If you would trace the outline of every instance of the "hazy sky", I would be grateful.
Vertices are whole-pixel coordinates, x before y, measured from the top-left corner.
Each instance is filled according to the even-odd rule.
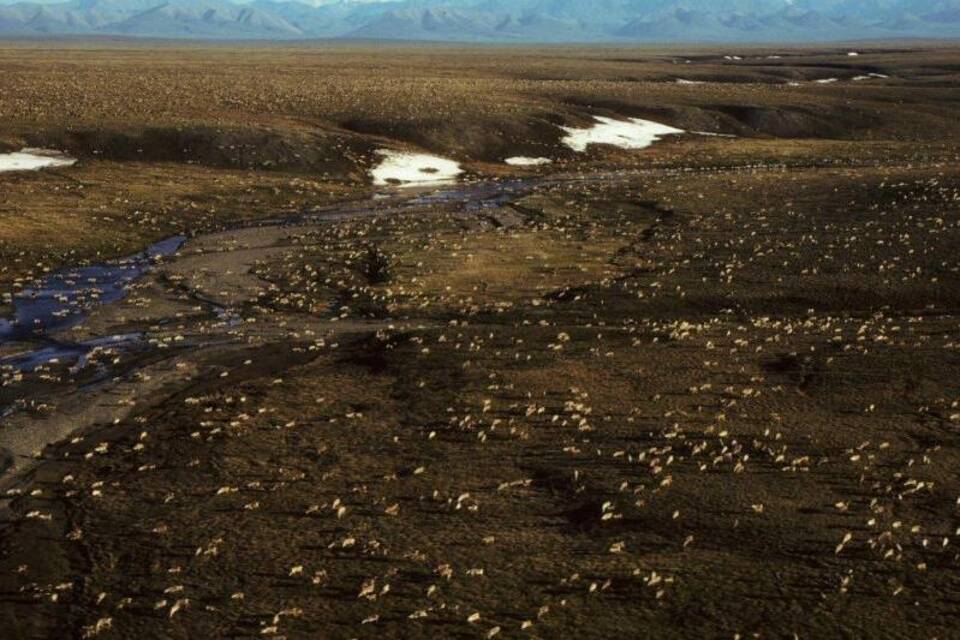
[[[395,0],[291,0],[302,4],[313,5],[335,4],[339,2],[358,3],[372,3],[397,1]],[[62,4],[72,0],[0,0],[0,5],[5,5],[26,3],[31,4]],[[226,0],[239,4],[252,2],[254,0]],[[161,4],[166,0],[156,0],[156,4]],[[124,0],[117,0],[121,2]],[[277,0],[282,2],[283,0]]]
[[[332,4],[343,1],[357,3],[389,2],[394,0],[294,0],[302,4],[315,5]],[[5,5],[25,3],[36,4],[61,4],[70,0],[0,0],[0,5]],[[234,3],[241,4],[250,2],[254,0],[232,0]],[[161,4],[165,0],[156,0],[156,4]]]

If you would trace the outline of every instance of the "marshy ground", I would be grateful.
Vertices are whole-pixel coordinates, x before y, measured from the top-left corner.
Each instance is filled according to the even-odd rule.
[[[957,50],[933,49],[737,51],[366,49],[144,49],[89,43],[68,51],[18,44],[0,52],[0,139],[9,147],[60,148],[80,160],[74,167],[0,175],[0,275],[8,301],[56,269],[135,253],[156,240],[183,234],[187,242],[131,287],[123,301],[94,308],[82,324],[54,337],[69,344],[117,334],[139,336],[133,343],[92,350],[84,367],[67,360],[0,371],[6,502],[0,541],[0,630],[12,638],[826,638],[953,638],[960,623],[960,135]],[[467,186],[433,199],[387,189],[374,201],[369,171],[382,148],[435,154],[462,163]],[[737,137],[673,135],[640,152],[595,145],[581,155],[562,145],[563,127],[584,126],[595,116],[648,118],[682,129]],[[0,346],[3,357],[49,346],[38,339]],[[517,155],[555,162],[526,169],[502,163]]]

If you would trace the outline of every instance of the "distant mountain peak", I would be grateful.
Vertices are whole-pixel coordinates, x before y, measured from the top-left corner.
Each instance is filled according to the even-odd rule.
[[[557,0],[296,0],[44,0],[24,1],[0,0],[0,35],[119,35],[170,38],[258,39],[325,38],[367,38],[405,40],[572,42],[752,42],[812,41],[898,37],[960,38],[960,0],[727,0]]]

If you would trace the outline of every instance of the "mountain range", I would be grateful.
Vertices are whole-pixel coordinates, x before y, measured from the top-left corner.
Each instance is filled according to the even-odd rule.
[[[256,40],[355,39],[517,43],[528,42],[628,42],[651,43],[678,42],[785,42],[904,38],[960,38],[960,0],[703,0],[315,0],[308,2],[273,0],[83,0],[18,2],[0,0],[0,36],[117,36],[184,39]]]

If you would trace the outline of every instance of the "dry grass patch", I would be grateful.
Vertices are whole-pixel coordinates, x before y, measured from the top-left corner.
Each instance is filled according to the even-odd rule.
[[[612,274],[610,259],[623,242],[613,238],[597,238],[588,243],[567,237],[560,231],[525,230],[513,232],[480,234],[468,236],[447,235],[436,238],[436,248],[425,255],[417,253],[400,258],[400,265],[423,264],[419,271],[407,266],[408,274],[420,273],[417,280],[423,295],[443,297],[453,294],[467,296],[484,303],[537,298],[565,286],[575,286],[596,281]],[[399,266],[398,273],[404,273],[404,266]]]

